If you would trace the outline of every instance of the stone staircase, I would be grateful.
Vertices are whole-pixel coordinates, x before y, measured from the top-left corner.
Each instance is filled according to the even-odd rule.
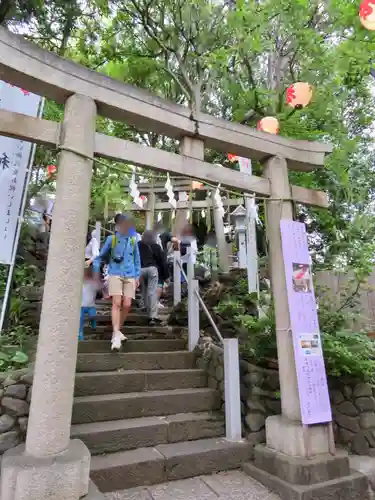
[[[110,319],[102,305],[98,315],[99,324],[96,332],[86,331],[85,340],[79,344],[72,423],[72,438],[78,438],[85,442],[91,453],[91,477],[102,492],[112,491],[155,484],[225,470],[238,468],[251,457],[252,447],[248,442],[234,443],[225,440],[224,416],[220,412],[221,400],[219,392],[207,387],[207,373],[195,367],[195,354],[187,351],[186,340],[181,332],[176,333],[172,328],[160,326],[146,326],[145,316],[138,310],[131,315],[132,325],[127,326],[125,332],[129,339],[119,353],[110,351]]]

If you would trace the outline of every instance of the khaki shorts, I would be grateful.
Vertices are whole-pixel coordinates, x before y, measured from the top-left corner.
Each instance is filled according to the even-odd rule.
[[[136,280],[133,278],[123,278],[118,276],[114,276],[110,275],[108,278],[108,291],[110,296],[121,296],[130,298],[135,299],[136,284]]]

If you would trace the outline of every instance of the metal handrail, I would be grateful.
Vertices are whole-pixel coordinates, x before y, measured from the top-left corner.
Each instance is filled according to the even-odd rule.
[[[201,296],[200,295],[198,290],[195,290],[195,293],[201,306],[213,328],[218,338],[222,345],[224,345],[224,340],[219,330],[210,313]],[[185,280],[189,286],[189,282],[187,277],[183,269],[181,262],[178,260],[176,261]]]

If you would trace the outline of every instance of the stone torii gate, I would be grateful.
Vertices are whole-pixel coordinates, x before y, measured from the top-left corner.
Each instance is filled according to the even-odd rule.
[[[81,441],[70,439],[70,432],[77,347],[81,288],[93,158],[103,157],[218,184],[247,193],[256,193],[268,198],[267,207],[272,285],[275,308],[282,411],[282,416],[267,428],[267,446],[288,456],[304,458],[308,455],[304,443],[288,309],[288,302],[281,250],[280,219],[293,219],[293,202],[327,208],[328,200],[324,193],[288,184],[288,169],[310,171],[323,166],[325,155],[331,152],[331,145],[292,140],[260,132],[201,113],[191,116],[190,110],[51,54],[0,27],[0,78],[65,105],[65,115],[62,124],[0,110],[0,134],[29,141],[60,150],[56,197],[43,300],[34,377],[33,391],[26,443],[5,453],[2,461],[1,500],[40,500],[44,498],[74,500],[88,494],[90,459],[89,451]],[[94,132],[97,114],[116,120],[127,122],[138,128],[175,138],[180,141],[180,155]],[[264,164],[264,177],[257,177],[204,162],[204,147],[257,160]],[[329,453],[326,427],[317,425],[313,431],[314,454]]]

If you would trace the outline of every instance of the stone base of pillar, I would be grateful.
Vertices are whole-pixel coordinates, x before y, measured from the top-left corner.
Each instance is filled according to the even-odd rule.
[[[23,444],[4,453],[1,466],[1,500],[77,500],[88,495],[89,491],[90,453],[85,444],[79,440],[71,440],[68,449],[60,454],[47,457],[35,457],[26,454]],[[90,490],[97,495],[95,488]],[[89,495],[93,498],[101,498],[96,496]]]
[[[243,468],[246,473],[280,496],[282,500],[331,500],[337,498],[341,500],[370,500],[369,493],[369,485],[367,477],[358,472],[350,471],[348,455],[343,451],[338,451],[336,455],[322,454],[309,459],[302,457],[293,457],[269,448],[263,445],[259,445],[254,448],[254,462],[244,464]]]
[[[266,423],[266,437],[267,447],[290,456],[297,457],[307,457],[309,454],[313,456],[315,455],[329,453],[329,442],[328,427],[323,425],[309,426],[309,436],[310,454],[305,448],[305,442],[303,428],[300,422],[292,421],[280,415],[267,418]]]

